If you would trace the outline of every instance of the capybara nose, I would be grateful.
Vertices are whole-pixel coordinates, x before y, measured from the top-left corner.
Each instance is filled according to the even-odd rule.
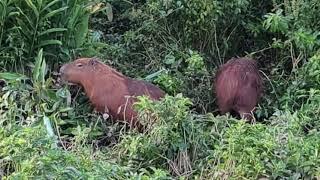
[[[60,68],[59,72],[61,76],[64,72],[66,66],[64,65]]]

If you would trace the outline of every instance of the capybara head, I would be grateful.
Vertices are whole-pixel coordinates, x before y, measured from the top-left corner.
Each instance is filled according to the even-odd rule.
[[[256,61],[248,58],[233,58],[219,68],[218,72],[216,73],[215,84],[214,84],[216,96],[217,104],[222,115],[228,112],[236,112],[243,118],[248,120],[252,120],[252,113],[254,109],[258,102],[262,92],[262,80],[258,68]]]
[[[68,63],[64,65],[60,68],[60,75],[63,81],[67,81],[67,82],[76,84],[80,84],[82,83],[81,81],[86,79],[88,80],[89,78],[90,80],[93,75],[94,77],[97,72],[96,66],[100,63],[98,59],[94,58],[81,58],[69,63]]]

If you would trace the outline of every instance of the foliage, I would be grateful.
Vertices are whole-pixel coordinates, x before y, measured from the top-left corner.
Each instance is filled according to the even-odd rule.
[[[1,73],[0,77],[5,79],[8,84],[3,90],[1,94],[0,104],[1,126],[5,128],[0,130],[0,136],[2,140],[0,143],[0,152],[1,164],[0,162],[1,175],[9,179],[20,178],[78,178],[116,178],[118,179],[131,177],[138,178],[166,177],[167,173],[163,170],[154,168],[149,171],[144,170],[128,171],[131,169],[124,167],[120,167],[114,164],[106,162],[97,157],[105,157],[99,150],[92,155],[94,149],[87,145],[91,137],[96,137],[100,134],[93,124],[88,125],[79,123],[76,127],[72,127],[73,124],[69,124],[71,130],[61,128],[69,122],[63,119],[71,109],[65,106],[64,98],[68,97],[68,94],[61,89],[57,91],[49,88],[51,81],[45,78],[46,63],[42,56],[42,50],[40,50],[36,59],[36,66],[33,73],[33,77],[29,78],[23,75],[8,73]],[[75,137],[64,138],[62,134],[71,134]],[[32,80],[30,84],[22,81]],[[67,151],[70,147],[72,151]]]
[[[141,122],[146,125],[146,133],[142,134],[129,134],[124,136],[122,141],[116,146],[114,151],[120,159],[120,163],[128,164],[132,167],[141,168],[151,167],[164,168],[169,168],[174,175],[189,177],[193,172],[201,170],[197,166],[202,159],[208,155],[208,149],[212,148],[212,145],[220,141],[222,133],[229,123],[223,118],[215,118],[211,115],[203,116],[198,116],[192,113],[188,110],[191,102],[188,98],[184,98],[181,94],[174,96],[167,96],[159,102],[154,102],[145,97],[140,97],[138,103],[134,106],[140,113]]]
[[[0,3],[1,24],[0,33],[0,57],[2,67],[22,71],[27,71],[26,66],[28,63],[32,62],[37,52],[42,48],[44,52],[44,56],[48,58],[49,65],[53,65],[59,61],[63,62],[73,57],[77,54],[92,47],[94,42],[87,41],[88,35],[88,24],[90,13],[90,9],[91,1],[59,0],[52,1],[48,0],[41,1],[39,0],[13,1],[15,0],[5,0]]]
[[[320,31],[319,14],[320,0],[280,0],[266,1],[236,0],[149,0],[143,1],[101,0],[24,0],[0,0],[0,179],[45,179],[175,179],[179,178],[200,179],[315,179],[320,177],[319,147],[320,59]],[[120,123],[105,121],[101,115],[95,112],[81,89],[59,85],[55,75],[59,65],[75,58],[97,56],[127,76],[152,82],[168,93],[161,101],[154,102],[141,96],[135,106],[139,114],[139,119],[147,128],[142,134],[128,129]],[[212,85],[217,68],[231,57],[248,56],[257,60],[265,81],[264,95],[255,112],[258,121],[250,124],[239,121],[227,115],[218,116]]]
[[[261,124],[251,125],[239,123],[229,128],[224,136],[225,140],[217,148],[213,153],[209,162],[218,162],[218,165],[212,169],[208,170],[209,176],[236,179],[250,177],[254,179],[265,177],[273,179],[290,177],[302,179],[313,178],[319,175],[319,155],[317,152],[320,148],[318,144],[319,132],[315,131],[306,135],[300,125],[300,121],[305,119],[286,113],[280,113],[276,116],[272,117],[274,123],[267,126]]]
[[[118,165],[104,161],[104,155],[100,152],[92,152],[92,149],[84,147],[78,152],[71,152],[52,146],[53,142],[41,124],[36,126],[33,126],[14,129],[14,132],[1,129],[0,132],[0,137],[5,140],[0,142],[0,156],[2,160],[0,165],[1,169],[7,169],[4,175],[9,175],[4,179],[21,179],[28,178],[37,179],[48,178],[71,179],[87,178],[110,179],[143,178],[154,178],[152,177],[162,178],[166,177],[166,172],[161,170],[153,169],[153,172],[139,172],[135,173],[129,170],[130,168],[118,166]]]
[[[320,34],[319,27],[319,23],[314,19],[318,15],[315,15],[320,5],[319,1],[309,1],[300,0],[296,1],[285,1],[280,4],[276,3],[275,13],[268,13],[265,17],[264,25],[266,29],[272,32],[278,32],[277,36],[273,40],[273,46],[280,48],[287,52],[284,53],[291,56],[293,69],[296,69],[300,63],[300,61],[304,61],[314,55],[319,49],[320,42],[318,38]]]

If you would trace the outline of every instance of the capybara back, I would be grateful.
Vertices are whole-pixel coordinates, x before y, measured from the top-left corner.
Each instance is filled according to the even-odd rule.
[[[262,80],[258,69],[257,64],[254,60],[247,58],[233,58],[226,63],[220,67],[216,75],[214,87],[215,87],[216,98],[218,107],[221,114],[226,114],[224,113],[235,111],[243,118],[250,120],[252,119],[251,113],[254,109],[258,102],[261,95],[262,89]]]

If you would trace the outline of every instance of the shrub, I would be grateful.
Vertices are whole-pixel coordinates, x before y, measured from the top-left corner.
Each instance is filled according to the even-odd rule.
[[[305,120],[297,115],[292,115],[286,112],[282,112],[277,115],[272,117],[273,122],[269,127],[261,124],[251,125],[243,123],[238,123],[230,127],[224,134],[224,139],[211,154],[208,162],[215,162],[217,165],[208,164],[208,167],[213,167],[206,170],[205,177],[209,177],[234,179],[251,178],[255,179],[260,178],[272,178],[272,179],[293,177],[298,178],[314,178],[319,176],[319,156],[316,152],[320,149],[316,139],[319,139],[319,132],[314,132],[308,135],[304,135],[304,131],[299,122]]]
[[[288,60],[292,60],[292,69],[295,70],[300,64],[301,66],[301,61],[305,61],[302,64],[306,62],[305,60],[309,58],[315,54],[319,48],[320,42],[318,38],[320,34],[319,30],[319,25],[315,19],[319,17],[317,10],[320,5],[319,1],[309,1],[299,0],[297,1],[275,1],[274,4],[275,8],[275,12],[269,13],[265,16],[264,27],[272,32],[277,32],[273,42],[274,46],[283,49],[283,51],[279,51],[288,55]]]
[[[196,172],[200,171],[203,158],[208,155],[208,149],[213,148],[213,144],[218,143],[221,139],[221,134],[228,125],[226,119],[221,119],[208,115],[199,115],[191,114],[187,107],[191,105],[190,100],[178,94],[176,97],[166,96],[161,102],[153,102],[145,97],[139,97],[140,101],[135,105],[139,112],[142,123],[146,125],[147,132],[143,134],[131,134],[125,135],[114,151],[119,158],[119,163],[128,164],[132,167],[141,168],[151,167],[164,168],[169,168],[171,173],[176,176],[183,176],[187,177],[192,175]]]
[[[0,168],[3,169],[5,179],[10,179],[33,178],[40,179],[45,178],[74,179],[85,178],[112,179],[141,178],[163,178],[167,177],[166,172],[158,169],[153,169],[150,171],[135,172],[130,171],[130,168],[122,167],[104,160],[104,155],[100,152],[92,152],[92,149],[84,147],[77,153],[69,152],[57,147],[52,146],[54,142],[49,136],[41,124],[36,126],[26,127],[19,127],[15,126],[14,132],[1,129],[0,132],[0,136],[2,140],[0,143],[0,157],[1,159]]]
[[[91,5],[91,1],[73,1],[57,0],[51,1],[47,0],[43,1],[36,0],[18,1],[5,0],[0,3],[1,20],[0,39],[1,50],[0,48],[1,67],[11,70],[18,71],[27,71],[26,65],[33,62],[33,60],[39,50],[43,48],[44,56],[48,59],[48,63],[50,66],[60,61],[66,61],[78,54],[80,49],[83,53],[83,48],[89,48],[94,44],[87,41],[88,35],[88,24],[90,13],[89,5]]]

